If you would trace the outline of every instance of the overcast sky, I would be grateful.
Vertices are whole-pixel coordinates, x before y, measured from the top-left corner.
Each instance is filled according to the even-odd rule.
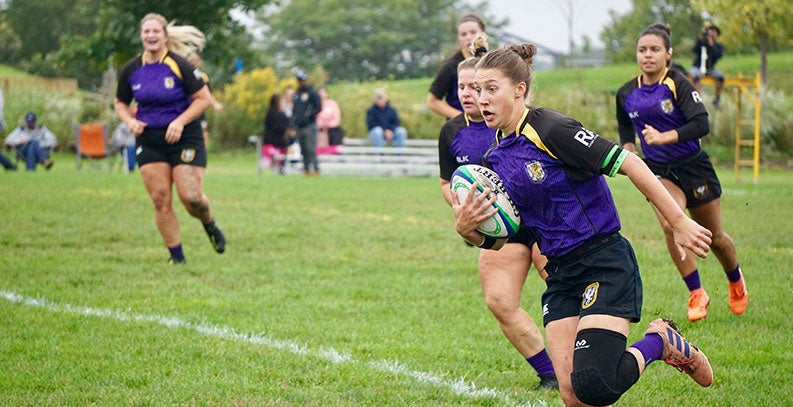
[[[598,47],[603,46],[598,37],[604,25],[610,21],[608,12],[609,8],[620,14],[624,14],[632,8],[632,0],[489,0],[489,9],[491,14],[500,18],[509,17],[510,24],[502,29],[531,41],[560,52],[569,53],[569,39],[566,12],[568,4],[572,4],[574,12],[573,35],[574,42],[580,46],[582,42],[582,36],[590,37],[592,45]]]

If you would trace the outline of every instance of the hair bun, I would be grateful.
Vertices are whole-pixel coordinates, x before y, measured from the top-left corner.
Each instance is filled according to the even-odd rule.
[[[513,45],[509,47],[524,60],[530,61],[536,53],[537,49],[533,44],[523,44]]]

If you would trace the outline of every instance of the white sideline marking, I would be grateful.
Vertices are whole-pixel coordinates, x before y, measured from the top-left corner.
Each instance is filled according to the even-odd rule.
[[[107,318],[122,322],[153,323],[170,328],[191,330],[206,336],[249,343],[287,351],[300,356],[316,357],[337,364],[359,364],[368,366],[376,370],[409,377],[420,383],[447,388],[454,393],[465,397],[476,398],[492,397],[508,404],[517,404],[510,396],[496,389],[490,388],[478,388],[474,383],[465,381],[463,378],[451,379],[427,372],[416,371],[396,361],[383,360],[363,361],[352,358],[349,353],[342,353],[332,348],[324,347],[313,351],[306,346],[287,340],[277,339],[255,334],[241,333],[232,328],[210,324],[196,324],[173,317],[137,314],[109,309],[101,309],[57,303],[44,299],[31,298],[7,291],[0,291],[0,297],[12,303],[40,308],[50,311],[77,315]],[[527,407],[544,407],[548,405],[542,400],[536,400],[537,404],[529,402],[519,405]]]

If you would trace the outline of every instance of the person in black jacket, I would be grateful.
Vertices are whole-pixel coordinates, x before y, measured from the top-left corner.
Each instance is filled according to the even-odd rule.
[[[304,71],[300,70],[295,74],[299,85],[294,96],[294,106],[291,119],[294,130],[301,149],[301,153],[303,158],[304,170],[305,175],[311,175],[318,176],[320,171],[316,153],[317,137],[316,115],[321,111],[321,100],[318,94],[313,87],[308,82],[308,76]]]
[[[700,93],[701,84],[699,79],[703,76],[708,76],[712,77],[716,80],[715,93],[715,97],[713,103],[716,108],[720,108],[720,96],[725,78],[723,73],[719,70],[715,68],[715,63],[724,55],[724,47],[716,41],[720,35],[720,29],[715,25],[709,25],[699,35],[697,41],[692,50],[695,57],[691,68],[688,73],[692,78],[696,90]]]
[[[274,94],[271,98],[264,122],[262,153],[262,157],[265,161],[266,167],[274,163],[279,173],[283,173],[283,168],[287,147],[291,144],[292,140],[293,131],[290,127],[290,119],[284,111],[283,105],[279,94]]]

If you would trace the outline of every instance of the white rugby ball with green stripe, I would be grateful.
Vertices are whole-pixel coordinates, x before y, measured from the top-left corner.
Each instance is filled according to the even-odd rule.
[[[481,223],[476,230],[486,235],[498,238],[505,238],[514,235],[519,229],[521,220],[518,211],[505,191],[501,180],[495,172],[483,166],[474,164],[468,164],[458,167],[452,175],[450,185],[452,192],[457,194],[458,199],[461,203],[466,199],[474,183],[478,183],[477,189],[473,192],[478,195],[488,188],[496,197],[493,207],[499,211]]]

